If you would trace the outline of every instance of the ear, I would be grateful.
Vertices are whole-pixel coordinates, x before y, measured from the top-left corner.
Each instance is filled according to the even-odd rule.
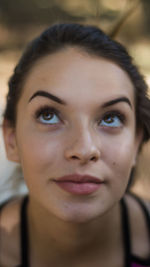
[[[4,142],[5,144],[6,153],[8,160],[19,163],[20,162],[18,150],[16,139],[16,134],[15,129],[8,120],[4,119],[2,127],[3,131]]]

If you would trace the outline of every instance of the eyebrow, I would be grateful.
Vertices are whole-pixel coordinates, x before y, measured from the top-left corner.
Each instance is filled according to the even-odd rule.
[[[66,102],[58,97],[48,92],[41,90],[36,92],[30,97],[30,98],[28,102],[31,102],[31,100],[38,96],[46,97],[47,98],[51,99],[51,100],[63,105],[66,105]],[[120,102],[124,102],[127,103],[132,109],[132,106],[130,100],[126,97],[121,97],[119,98],[118,98],[111,100],[107,102],[102,105],[103,108],[106,107],[116,104]]]
[[[121,98],[117,98],[112,100],[105,103],[104,103],[102,107],[106,107],[116,104],[120,102],[124,102],[127,103],[132,109],[132,106],[130,100],[126,97],[119,97]]]
[[[30,98],[28,102],[31,102],[31,100],[38,96],[40,96],[48,98],[60,104],[65,105],[66,105],[66,102],[62,100],[58,97],[52,94],[42,90],[40,91],[38,91],[33,94]]]

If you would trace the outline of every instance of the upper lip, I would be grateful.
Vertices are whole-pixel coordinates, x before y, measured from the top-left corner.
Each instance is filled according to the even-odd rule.
[[[54,179],[54,181],[59,182],[68,182],[83,183],[102,183],[103,181],[96,177],[95,176],[87,175],[72,174],[72,175],[63,176],[56,179]]]

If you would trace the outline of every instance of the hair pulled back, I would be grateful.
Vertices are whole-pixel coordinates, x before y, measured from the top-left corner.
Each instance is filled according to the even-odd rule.
[[[144,133],[143,142],[148,140],[150,137],[150,101],[147,95],[147,86],[144,80],[137,67],[133,64],[132,59],[129,55],[125,48],[119,43],[113,40],[101,30],[94,26],[87,26],[79,24],[65,24],[56,24],[50,27],[46,30],[38,37],[31,42],[27,47],[15,69],[14,72],[9,81],[9,91],[7,97],[7,101],[6,108],[4,114],[4,118],[7,119],[12,126],[15,127],[16,121],[17,104],[21,96],[23,85],[28,73],[37,60],[46,55],[54,53],[66,47],[78,47],[84,50],[89,54],[94,55],[98,57],[102,57],[112,61],[122,68],[129,76],[134,86],[135,90],[136,116],[137,129],[142,128]]]

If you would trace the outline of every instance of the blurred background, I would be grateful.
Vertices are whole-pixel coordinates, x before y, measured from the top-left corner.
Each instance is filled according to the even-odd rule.
[[[114,38],[125,45],[139,67],[150,87],[150,0],[29,0],[0,0],[0,114],[1,122],[7,91],[7,82],[24,48],[28,42],[35,37],[44,29],[50,25],[57,22],[79,22],[87,24],[93,24],[100,27]],[[2,133],[0,130],[0,201],[2,201],[12,194],[21,193],[26,191],[25,187],[21,185],[22,176],[20,168],[6,159],[2,137]],[[136,174],[136,181],[133,187],[133,191],[146,198],[150,199],[150,145],[149,143],[144,146],[142,153],[139,158],[139,162]]]

